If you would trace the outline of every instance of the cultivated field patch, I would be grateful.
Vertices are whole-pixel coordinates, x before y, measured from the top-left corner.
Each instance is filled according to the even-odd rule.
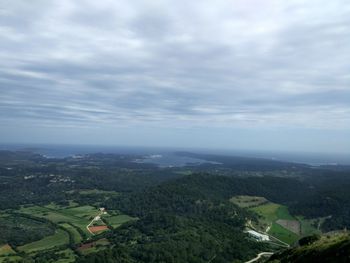
[[[246,208],[256,207],[257,206],[268,203],[268,200],[263,197],[255,196],[239,195],[241,196],[235,196],[230,199],[231,202],[239,206],[239,207]]]
[[[96,233],[94,234],[100,233],[106,230],[108,230],[108,227],[105,225],[100,225],[98,226],[90,226],[89,229],[91,232]]]
[[[73,240],[75,244],[77,244],[81,242],[82,242],[83,238],[79,232],[76,228],[76,227],[67,223],[63,223],[59,225],[61,226],[65,229],[70,232],[73,237]]]
[[[270,202],[254,207],[248,209],[255,212],[260,216],[259,223],[260,230],[265,231],[270,235],[288,244],[292,244],[300,238],[299,233],[300,233],[300,222],[290,214],[287,207],[276,203]],[[292,230],[285,226],[291,227],[295,227]],[[293,231],[299,231],[297,233]]]
[[[291,220],[279,219],[275,222],[278,224],[294,233],[298,235],[302,234],[301,233],[301,229],[300,222],[296,220]]]
[[[113,227],[116,228],[125,223],[134,220],[136,220],[136,218],[131,217],[127,215],[118,215],[114,216],[108,216],[104,218],[107,223]]]
[[[34,206],[29,207],[21,208],[21,212],[29,214],[37,217],[41,217],[58,224],[65,223],[69,223],[79,228],[88,236],[91,234],[87,231],[86,227],[89,223],[91,218],[95,216],[97,209],[93,207],[89,206],[71,208],[56,210],[54,210],[46,207]]]
[[[20,251],[23,251],[27,253],[36,252],[36,251],[45,250],[55,247],[68,244],[69,240],[68,234],[64,231],[60,229],[56,230],[56,231],[54,235],[48,236],[38,241],[34,242],[18,247],[16,248]]]

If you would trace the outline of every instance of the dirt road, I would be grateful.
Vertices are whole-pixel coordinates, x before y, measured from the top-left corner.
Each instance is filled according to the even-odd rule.
[[[274,253],[270,252],[262,252],[258,254],[256,258],[255,256],[255,258],[245,262],[246,263],[250,263],[254,262],[258,260],[263,256],[270,256]]]

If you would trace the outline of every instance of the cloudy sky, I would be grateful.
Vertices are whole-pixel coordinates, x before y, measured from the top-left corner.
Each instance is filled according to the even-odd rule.
[[[350,0],[291,0],[287,1],[269,0],[204,0],[198,1],[176,0],[99,0],[51,0],[0,0],[0,143],[26,142],[39,143],[80,143],[122,145],[177,146],[210,148],[350,152]]]

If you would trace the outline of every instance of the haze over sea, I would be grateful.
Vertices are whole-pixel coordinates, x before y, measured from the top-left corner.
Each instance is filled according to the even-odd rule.
[[[201,162],[201,159],[187,158],[174,155],[173,153],[179,151],[187,151],[195,153],[201,153],[248,157],[269,159],[309,164],[312,165],[335,164],[346,165],[350,165],[350,154],[319,153],[295,152],[262,151],[232,150],[218,150],[199,148],[149,147],[113,146],[99,145],[65,145],[43,144],[0,144],[0,150],[25,150],[41,154],[50,158],[62,158],[81,154],[100,153],[130,154],[150,156],[151,155],[162,155],[155,158],[145,158],[150,162],[158,163],[160,164],[175,165],[184,164],[185,161]]]

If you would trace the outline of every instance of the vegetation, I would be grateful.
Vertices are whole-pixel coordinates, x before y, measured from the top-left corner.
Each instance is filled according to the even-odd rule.
[[[290,215],[287,207],[285,206],[273,203],[266,203],[249,209],[255,212],[260,216],[259,222],[260,224],[260,228],[263,227],[263,229],[268,229],[268,234],[288,244],[292,244],[299,239],[299,233],[293,229],[282,223],[283,222],[288,222],[292,223],[298,227],[300,223],[297,219]]]
[[[288,262],[303,263],[309,262],[330,263],[349,262],[350,248],[350,237],[348,233],[338,233],[340,234],[329,235],[325,235],[321,237],[314,237],[304,238],[302,242],[301,246],[294,248],[289,249],[280,253],[274,254],[268,261],[276,263],[281,262],[281,263]]]
[[[40,221],[10,214],[7,214],[0,217],[0,244],[8,244],[12,246],[18,246],[41,239],[45,237],[54,233],[54,228],[50,225]]]
[[[19,247],[17,248],[19,251],[23,251],[27,253],[36,252],[34,251],[50,249],[51,248],[61,246],[69,243],[69,238],[68,234],[64,231],[60,229],[58,229],[55,234],[46,237],[38,241],[33,242]]]
[[[268,201],[266,198],[257,196],[241,195],[237,196],[235,196],[230,199],[230,201],[242,208],[249,208],[254,207],[267,203]]]
[[[257,242],[244,233],[245,226],[249,224],[264,231],[269,227],[268,233],[290,244],[296,244],[299,237],[302,247],[287,251],[292,254],[303,247],[310,248],[315,244],[319,244],[319,240],[312,242],[303,236],[349,226],[350,205],[348,167],[327,167],[311,168],[307,166],[259,159],[205,155],[199,156],[211,162],[182,168],[159,168],[151,164],[138,163],[133,161],[143,156],[129,155],[93,154],[79,158],[47,159],[39,155],[23,152],[0,152],[0,262],[8,261],[29,262],[192,262],[242,262],[255,257],[257,253],[277,249],[268,243]],[[87,229],[88,225],[107,225],[110,230],[91,234]],[[100,212],[99,207],[107,208],[107,214]],[[102,218],[92,221],[98,214]]]
[[[134,220],[136,220],[136,218],[131,217],[127,215],[117,215],[115,216],[110,216],[104,217],[107,224],[113,226],[111,227],[116,228],[127,222]]]

